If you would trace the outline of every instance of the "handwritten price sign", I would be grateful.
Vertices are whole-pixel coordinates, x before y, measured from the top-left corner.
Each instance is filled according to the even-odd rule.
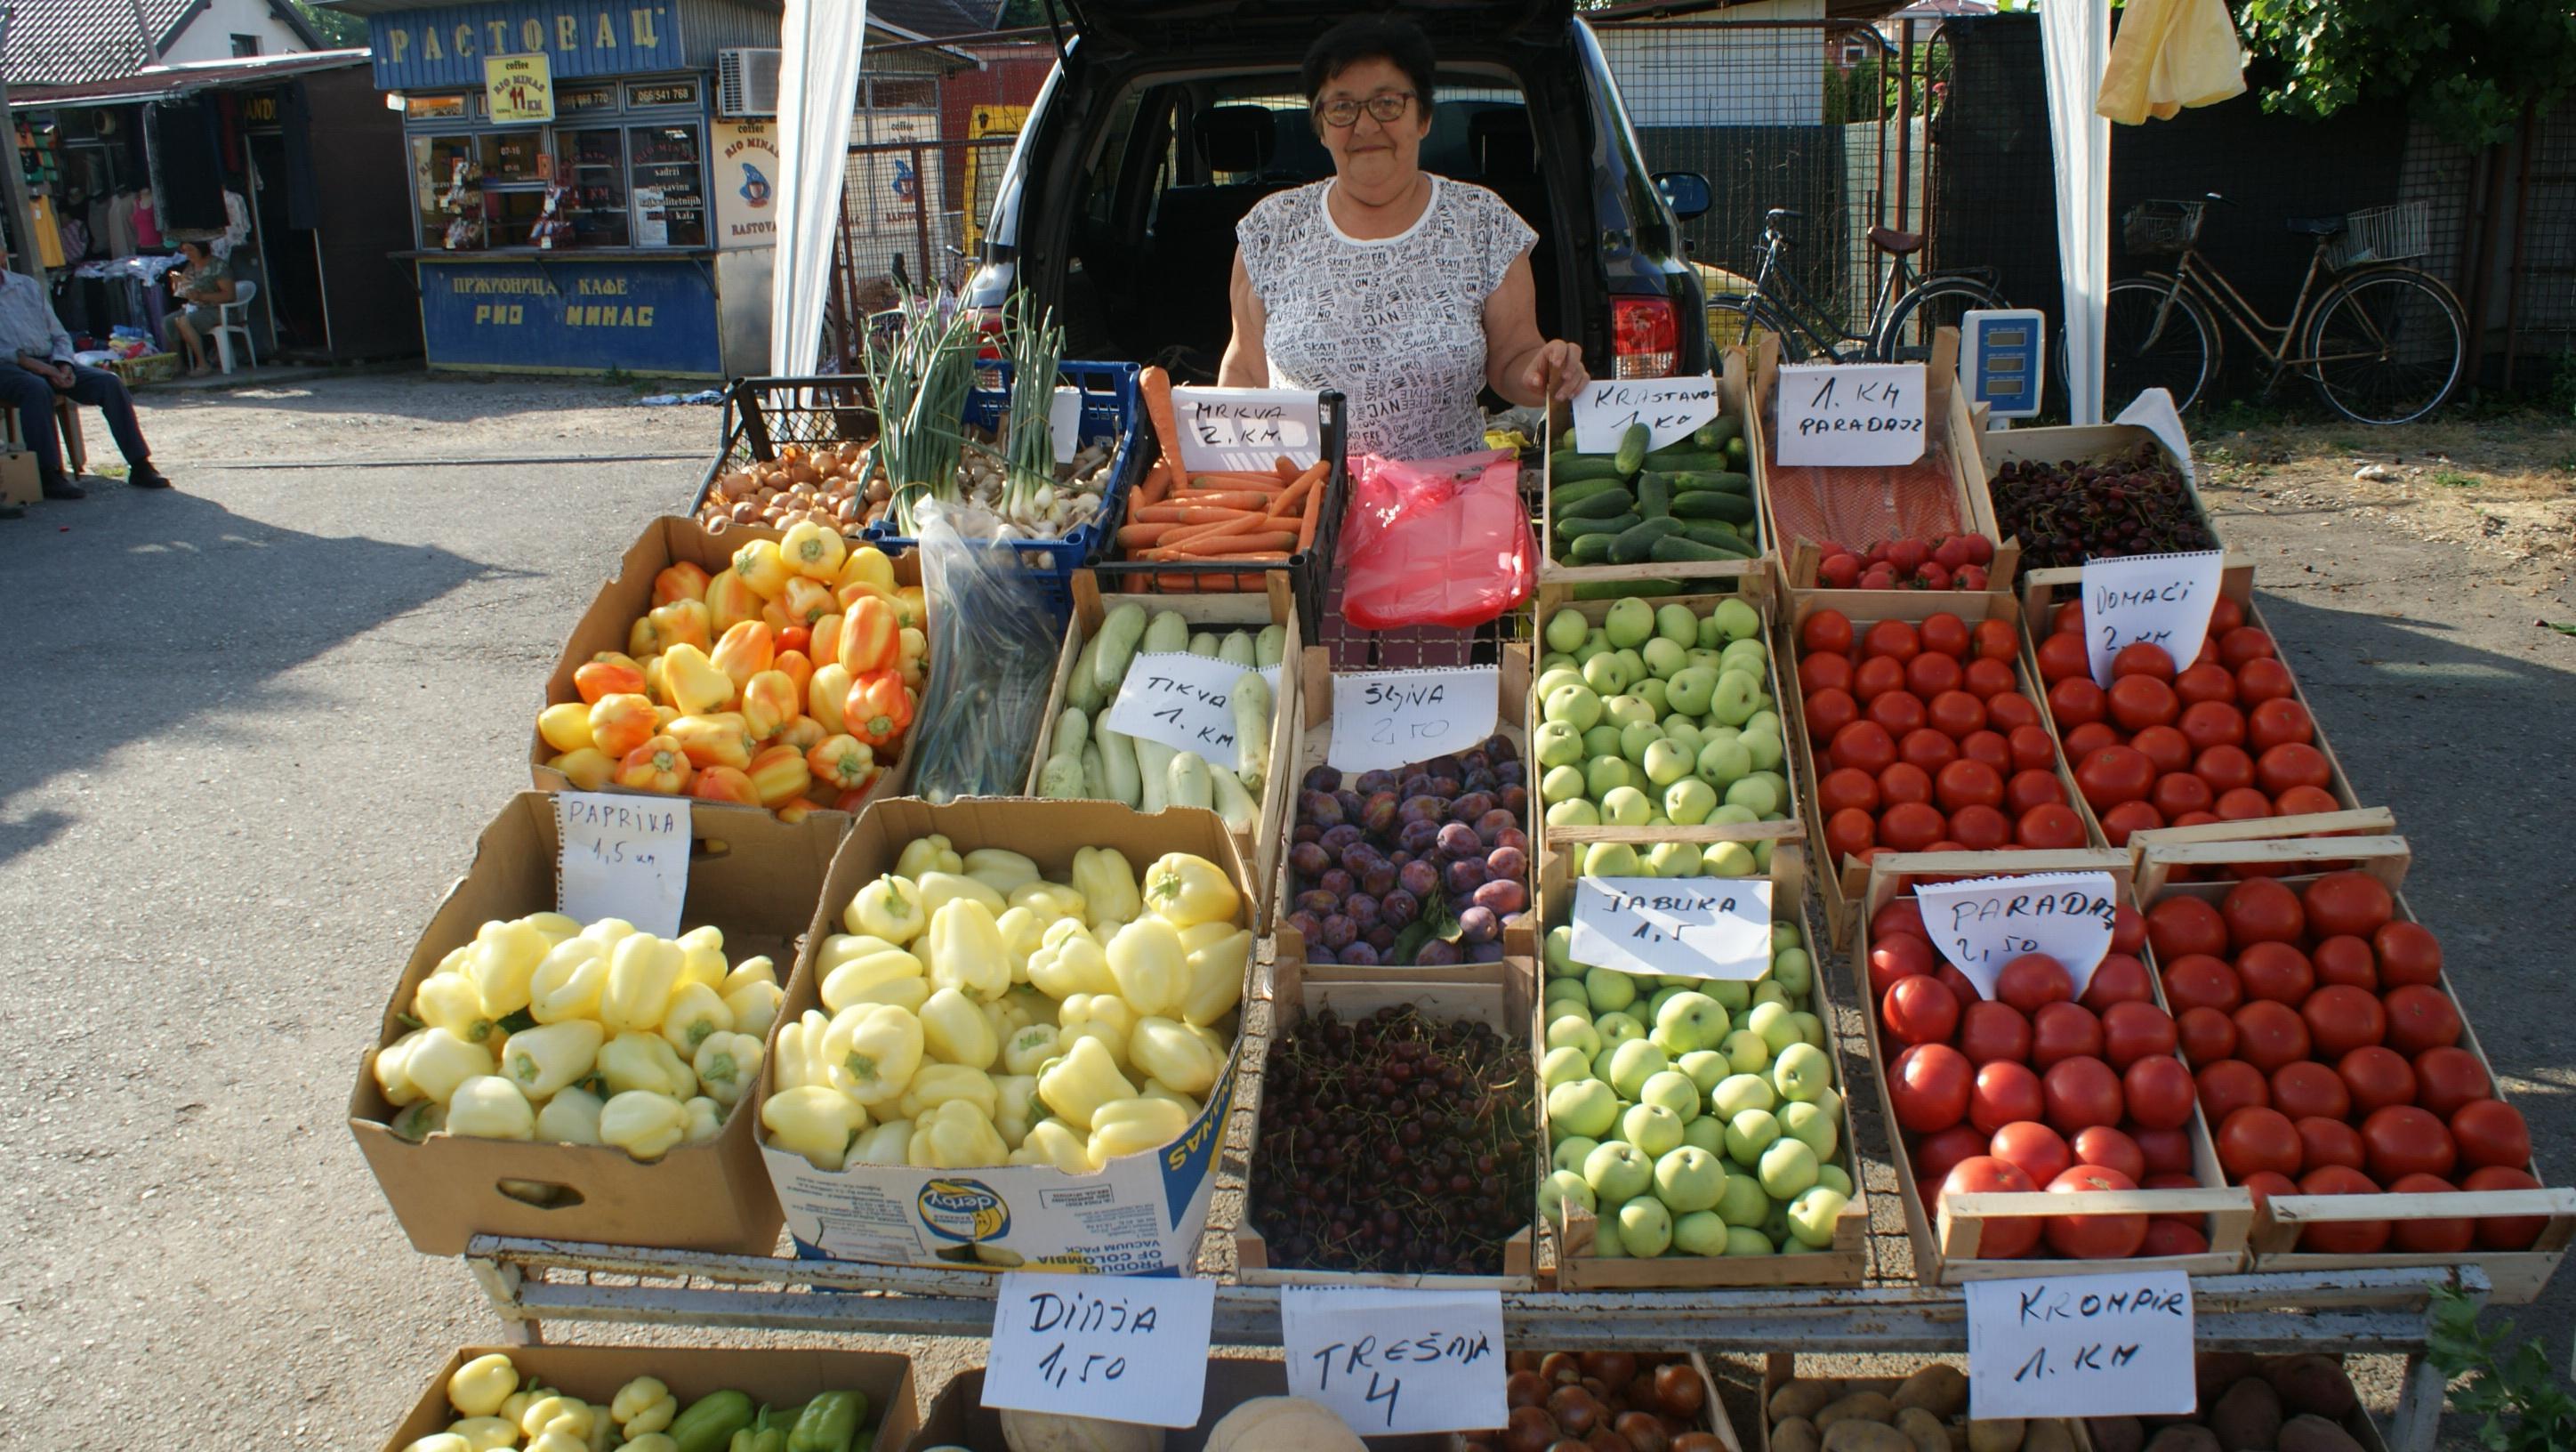
[[[2054,958],[2066,968],[2080,997],[2110,947],[2116,905],[2113,880],[2107,872],[2035,874],[1920,885],[1915,889],[1920,914],[1936,948],[1965,974],[1987,1000],[1995,997],[1998,973],[2016,957],[2036,953]]]
[[[584,923],[615,917],[631,922],[638,930],[666,937],[678,935],[686,890],[690,840],[690,808],[684,804],[644,797],[562,791],[555,796],[559,843],[559,911]]]
[[[1779,408],[1778,459],[1783,465],[1834,466],[1894,466],[1912,463],[1923,455],[1926,442],[1927,389],[1925,364],[1788,365],[1780,368],[1777,389]]]
[[[1437,756],[1466,751],[1492,734],[1498,719],[1498,668],[1455,669],[1358,673],[1335,675],[1332,735],[1328,752],[1328,764],[1347,772],[1390,769]]]
[[[1771,882],[1767,879],[1586,877],[1578,881],[1570,953],[1577,962],[1633,973],[1753,982],[1771,967]]]
[[[1376,1436],[1490,1428],[1507,1419],[1500,1292],[1494,1290],[1446,1292],[1367,1289],[1340,1290],[1288,1287],[1281,1290],[1283,1337],[1290,1394],[1326,1404],[1358,1434]]]
[[[1650,448],[1662,448],[1685,438],[1718,416],[1719,401],[1713,376],[1706,375],[1602,381],[1587,386],[1572,402],[1576,451],[1584,453],[1614,453],[1630,427],[1642,423],[1650,430]]]
[[[2046,1279],[1979,1281],[1966,1286],[1972,1419],[2189,1414],[2197,1406],[2194,1376],[2194,1310],[2188,1276],[2180,1270]]]
[[[2081,602],[2089,665],[2096,684],[2109,687],[2114,656],[2130,643],[2147,642],[2164,647],[2178,672],[2198,657],[2221,585],[2223,553],[2208,551],[2085,561],[2081,573]]]
[[[1173,389],[1174,405],[1181,436],[1181,462],[1190,471],[1268,471],[1282,455],[1303,468],[1321,457],[1321,395],[1311,391],[1184,386]]]
[[[1215,1286],[1212,1281],[1161,1277],[1091,1277],[1013,1272],[1001,1276],[982,1405],[1168,1427],[1192,1427],[1201,1415]]]
[[[1241,748],[1235,737],[1230,704],[1234,683],[1247,669],[1240,665],[1182,652],[1143,654],[1134,659],[1105,720],[1110,729],[1201,755],[1214,769],[1240,770]],[[1280,668],[1273,666],[1259,671],[1276,697]]]

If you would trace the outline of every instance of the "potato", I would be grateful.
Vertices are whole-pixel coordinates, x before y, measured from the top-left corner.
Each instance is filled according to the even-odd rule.
[[[2178,1424],[2163,1428],[2147,1445],[2146,1452],[2222,1452],[2217,1439],[2208,1429],[2196,1424]]]
[[[2246,1377],[2259,1374],[2260,1360],[2249,1353],[2226,1351],[2203,1352],[2196,1358],[2195,1383],[2199,1406],[2210,1407],[2225,1390]]]
[[[2105,1417],[2089,1419],[2087,1430],[2096,1452],[2141,1452],[2147,1440],[2143,1424],[2136,1417]]]
[[[1842,1420],[1826,1431],[1822,1446],[1823,1452],[1915,1452],[1914,1444],[1905,1434],[1888,1425],[1855,1417]]]
[[[2337,1424],[2317,1415],[2302,1414],[2285,1423],[2278,1438],[2278,1452],[2363,1452],[2362,1444]]]
[[[2232,1385],[2209,1412],[2206,1422],[2223,1452],[2273,1452],[2283,1423],[2281,1400],[2266,1381],[2250,1376]]]
[[[1791,1417],[1776,1423],[1770,1431],[1770,1452],[1819,1452],[1822,1442],[1821,1435],[1810,1420],[1804,1417]]]
[[[1945,1429],[1948,1437],[1951,1452],[1970,1452],[1971,1443],[1969,1425],[1963,1421],[1950,1423]]]
[[[1921,1408],[1942,1421],[1961,1415],[1968,1408],[1968,1380],[1960,1370],[1946,1363],[1933,1363],[1906,1378],[1893,1394],[1892,1403],[1897,1409]]]
[[[1875,1392],[1885,1395],[1891,1395],[1899,1384],[1895,1378],[1854,1378],[1844,1380],[1845,1393]]]
[[[2260,1373],[2277,1393],[2286,1415],[2310,1414],[2334,1423],[2348,1415],[2356,1404],[2355,1392],[2338,1359],[2313,1353],[2266,1359]]]
[[[1843,1395],[1842,1382],[1834,1379],[1793,1379],[1784,1383],[1772,1393],[1767,1409],[1768,1414],[1775,1422],[1790,1418],[1813,1418],[1816,1413]]]
[[[1885,1425],[1893,1424],[1896,1408],[1887,1396],[1874,1390],[1846,1395],[1817,1413],[1814,1420],[1820,1431],[1828,1432],[1841,1421],[1857,1419]]]
[[[2024,1440],[2022,1452],[2075,1452],[2075,1445],[2067,1423],[2054,1419],[2031,1422]]]
[[[1894,1426],[1913,1443],[1915,1452],[1949,1452],[1950,1442],[1945,1426],[1939,1417],[1919,1406],[1908,1406],[1899,1408]]]
[[[1970,1421],[1967,1425],[1970,1452],[2020,1452],[2025,1440],[2025,1422],[2021,1419],[1986,1419]]]

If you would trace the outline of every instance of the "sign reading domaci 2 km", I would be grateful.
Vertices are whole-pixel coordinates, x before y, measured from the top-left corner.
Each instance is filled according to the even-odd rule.
[[[484,86],[486,58],[538,54],[546,56],[555,77],[633,74],[687,67],[677,6],[670,3],[635,3],[631,0],[504,0],[500,3],[465,4],[379,14],[369,19],[374,82],[380,89],[397,90],[444,86]]]

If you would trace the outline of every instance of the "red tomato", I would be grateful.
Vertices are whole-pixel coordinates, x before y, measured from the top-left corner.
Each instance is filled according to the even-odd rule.
[[[2018,632],[2007,622],[1997,619],[1978,621],[1973,630],[1973,646],[1978,658],[2010,662],[2018,655],[2020,646]]]
[[[1852,692],[1863,705],[1887,694],[1902,693],[1905,689],[1902,665],[1891,658],[1874,657],[1862,662],[1853,673]]]
[[[1875,775],[1896,760],[1894,738],[1881,726],[1871,721],[1853,720],[1833,732],[1828,749],[1828,760],[1833,767],[1855,767]]]
[[[1859,857],[1876,845],[1875,820],[1870,811],[1855,806],[1832,811],[1825,823],[1826,847],[1830,861],[1839,862],[1846,858]]]
[[[2064,1060],[2077,1057],[2103,1058],[2103,1033],[2100,1020],[2089,1010],[2068,1000],[2042,1003],[2032,1015],[2033,1039],[2032,1063],[2042,1071]]]
[[[2292,697],[2296,691],[2290,671],[2281,661],[2269,658],[2259,658],[2234,669],[2238,704],[2249,709],[2265,700]]]
[[[1939,810],[1925,803],[1900,801],[1886,809],[1879,820],[1878,835],[1880,843],[1900,853],[1925,851],[1942,839],[1946,825]]]
[[[1871,938],[1874,944],[1892,934],[1910,935],[1929,943],[1929,934],[1921,920],[1918,903],[1911,897],[1893,898],[1872,914],[1869,926]]]
[[[1959,754],[1954,738],[1929,724],[1903,733],[1898,743],[1899,761],[1928,773],[1937,773],[1941,768],[1957,758]]]
[[[1980,999],[1967,1007],[1961,1019],[1957,1046],[1973,1064],[1981,1066],[1998,1061],[2027,1062],[2034,1036],[2029,1018],[2008,1003]]]
[[[2315,974],[2307,956],[2285,942],[2268,941],[2251,944],[2235,958],[2234,966],[2244,991],[2250,997],[2296,1006],[2304,1002],[2315,985]]]
[[[2018,813],[2025,813],[2036,807],[2065,804],[2064,785],[2054,772],[2043,767],[2030,767],[2014,772],[2005,785],[2005,805]]]
[[[2077,679],[2090,679],[2089,657],[2085,642],[2080,634],[2061,633],[2054,633],[2039,643],[2036,653],[2037,664],[2042,682],[2052,686],[2063,681]]]
[[[2045,729],[2037,726],[2026,725],[2013,728],[2006,737],[2015,769],[2034,769],[2047,770],[2052,768],[2057,758],[2056,748]]]
[[[2234,705],[2223,701],[2203,701],[2187,705],[2178,716],[2177,728],[2196,753],[2220,746],[2241,746],[2246,734],[2243,716]]]
[[[2097,813],[2124,801],[2143,801],[2150,792],[2156,772],[2151,760],[2131,747],[2113,746],[2086,753],[2073,769],[2078,789]]]
[[[2463,1105],[2449,1117],[2449,1131],[2455,1137],[2460,1160],[2471,1167],[2503,1166],[2517,1169],[2527,1165],[2531,1158],[2530,1133],[2520,1111],[2493,1098],[2480,1098]]]
[[[2165,817],[2150,803],[2142,800],[2121,802],[2100,813],[2100,821],[2105,838],[2113,847],[2125,846],[2135,832],[2155,830],[2165,825]]]
[[[2087,676],[2078,675],[2061,680],[2048,687],[2047,700],[2051,716],[2062,732],[2087,723],[2103,721],[2107,714],[2107,694]]]
[[[1897,690],[1883,693],[1867,700],[1863,708],[1864,718],[1885,728],[1892,739],[1925,727],[1927,714],[1923,701],[1909,691]]]
[[[2221,793],[2239,789],[2250,789],[2254,780],[2254,760],[2238,746],[2221,744],[2203,749],[2194,759],[2193,771],[2207,782],[2214,792]]]
[[[2179,1174],[2190,1179],[2194,1168],[2194,1152],[2192,1138],[2188,1131],[2180,1128],[2156,1129],[2133,1123],[2129,1132],[2140,1148],[2150,1174]]]
[[[1955,812],[1964,806],[1973,804],[1999,808],[2005,798],[2003,780],[1990,765],[1977,761],[1958,760],[1941,767],[1934,781],[1934,796],[1946,812]]]
[[[1964,690],[1981,700],[2012,690],[2017,686],[2017,677],[2010,661],[1979,656],[1968,661],[1962,676]]]
[[[2097,1013],[2106,1015],[2106,1033],[2109,1029],[2107,1010],[2120,1003],[2154,1004],[2153,976],[2133,952],[2119,948],[2115,929],[2113,948],[2095,969],[2078,1001]]]
[[[2214,1006],[2201,1005],[2186,1009],[2177,1020],[2177,1030],[2183,1052],[2195,1063],[2208,1064],[2234,1057],[2238,1037],[2233,1020],[2228,1013]]]
[[[1923,1138],[1915,1147],[1914,1158],[1918,1185],[1938,1185],[1956,1165],[1969,1158],[1985,1153],[1985,1141],[1973,1127],[1963,1122],[1943,1131]]]
[[[2152,1056],[2171,1056],[2179,1045],[2179,1029],[2174,1019],[2154,1003],[2141,1000],[2112,1002],[2100,1017],[2104,1057],[2115,1067],[2124,1071],[2141,1059]],[[2095,984],[2088,987],[2087,999],[2102,976],[2097,969]],[[2142,964],[2137,971],[2142,982],[2146,975]]]
[[[2125,1117],[2123,1092],[2118,1075],[2099,1058],[2077,1057],[2053,1064],[2042,1076],[2046,1122],[2061,1133],[2070,1135],[2093,1125],[2116,1125]]]
[[[2262,1072],[2243,1059],[2219,1060],[2202,1067],[2195,1076],[2198,1095],[2205,1113],[2214,1122],[2223,1120],[2237,1109],[2249,1107],[2269,1107],[2269,1085]]]
[[[2068,761],[2079,761],[2091,752],[2122,744],[2121,733],[2109,723],[2101,721],[2087,721],[2065,730],[2063,741]]]
[[[1944,656],[1955,660],[1964,657],[1970,649],[1971,633],[1966,623],[1956,614],[1944,611],[1927,616],[1919,626],[1919,638],[1924,652]]]
[[[1941,1199],[1949,1194],[2026,1193],[2038,1189],[2032,1179],[2011,1163],[1985,1154],[1962,1160],[1947,1173],[1934,1200],[1936,1212]],[[2043,1227],[2042,1217],[1987,1217],[1980,1225],[1976,1259],[2008,1260],[2024,1258],[2035,1248]]]
[[[2416,1056],[2412,1066],[2418,1084],[2416,1103],[2447,1120],[2463,1104],[2492,1095],[2492,1082],[2475,1054],[2462,1047],[2439,1047],[2426,1050]]]
[[[2476,1227],[2479,1244],[2489,1250],[2528,1250],[2548,1224],[2545,1216],[2492,1216],[2479,1218]],[[2460,1182],[2464,1191],[2475,1193],[2541,1189],[2539,1182],[2524,1170],[2499,1166],[2474,1169]]]
[[[2204,1006],[2231,1013],[2243,1003],[2242,989],[2233,971],[2224,960],[2202,953],[2188,953],[2170,960],[2162,979],[2165,998],[2177,1009],[2184,1012]]]
[[[2381,1045],[2371,1045],[2352,1050],[2336,1062],[2335,1068],[2349,1092],[2355,1113],[2367,1114],[2386,1106],[2411,1104],[2415,1099],[2417,1086],[2413,1068],[2403,1056]]]
[[[1986,1001],[1973,983],[1956,966],[1945,961],[1941,963],[1936,971],[1936,976],[1942,984],[1950,990],[1960,1006],[1962,1014],[1978,1003]]]
[[[1981,727],[1959,737],[1959,755],[1965,759],[1981,762],[1996,772],[1999,779],[2016,769],[2007,737],[1995,731]]]
[[[2136,731],[2147,727],[2171,724],[2181,709],[2179,700],[2166,680],[2144,675],[2117,676],[2105,695],[2109,717],[2125,730]],[[2161,648],[2149,647],[2161,655]]]
[[[2148,941],[2156,955],[2171,964],[2174,958],[2188,954],[2222,955],[2228,951],[2225,922],[2213,904],[2196,898],[2178,896],[2162,899],[2145,912]]]
[[[2326,1222],[2309,1225],[2301,1232],[2298,1249],[2321,1254],[2353,1255],[2377,1254],[2386,1246],[2390,1231],[2386,1221],[2359,1221],[2351,1222]],[[2379,1194],[2379,1185],[2360,1171],[2340,1166],[2326,1166],[2299,1179],[2298,1192],[2307,1195]]]
[[[2047,1125],[2033,1120],[2004,1125],[1992,1137],[1989,1153],[2018,1167],[2036,1183],[2045,1183],[2076,1163],[2066,1138]]]
[[[1959,1123],[1966,1115],[1974,1073],[1973,1065],[1955,1049],[1944,1044],[1928,1043],[1906,1048],[1890,1066],[1886,1086],[1898,1122],[1904,1129],[1919,1134],[1935,1133]]]
[[[1808,694],[1803,701],[1804,716],[1811,740],[1819,742],[1830,742],[1848,725],[1859,719],[1859,706],[1849,691],[1836,688],[1824,688]]]
[[[1948,655],[1926,651],[1909,659],[1905,664],[1905,675],[1908,689],[1919,696],[1928,699],[1943,692],[1959,689],[1965,675],[1958,660]]]
[[[2299,1171],[2302,1146],[2296,1129],[2287,1117],[2268,1107],[2250,1105],[2227,1112],[2216,1137],[2217,1154],[2223,1169],[2233,1180],[2264,1170],[2291,1176]]]
[[[2016,822],[2015,837],[2020,846],[2035,850],[2073,849],[2083,846],[2086,839],[2082,821],[2071,807],[2056,803],[2049,803],[2032,807],[2021,814]]]
[[[2252,659],[2275,656],[2276,650],[2272,638],[2257,626],[2240,626],[2219,636],[2219,659],[2231,669],[2237,669]]]
[[[2069,1144],[2077,1163],[2101,1166],[2117,1170],[2133,1180],[2143,1180],[2147,1172],[2144,1153],[2133,1138],[2120,1130],[2105,1126],[2093,1126],[2078,1132]]]
[[[2143,1258],[2157,1258],[2201,1255],[2209,1251],[2209,1243],[2200,1229],[2178,1217],[2151,1217],[2138,1253]]]
[[[2247,726],[2248,738],[2255,750],[2260,752],[2281,744],[2309,744],[2314,738],[2313,723],[2305,707],[2292,698],[2277,697],[2260,702],[2249,715]]]
[[[2234,677],[2223,665],[2208,663],[2190,666],[2175,678],[2174,687],[2178,698],[2184,702],[2187,710],[2189,705],[2207,701],[2232,702],[2235,695]]]
[[[2338,1074],[2327,1065],[2310,1060],[2301,1060],[2276,1068],[2270,1079],[2272,1105],[2294,1119],[2325,1117],[2340,1121],[2349,1117],[2351,1102],[2349,1091]]]
[[[1950,816],[1950,833],[1963,849],[1978,851],[2001,850],[2011,845],[2013,822],[1999,808],[1981,804],[1969,804],[1956,809]]]
[[[2304,939],[2306,918],[2297,895],[2277,881],[2259,879],[2242,882],[2231,888],[2219,906],[2228,927],[2230,939],[2240,950],[2257,943],[2274,942],[2293,945]]]
[[[2114,681],[2133,676],[2147,677],[2168,684],[2174,679],[2175,670],[2171,653],[2163,645],[2140,641],[2125,646],[2114,655],[2111,670]]]
[[[2417,922],[2391,920],[2370,935],[2377,962],[2379,983],[2384,989],[2411,984],[2439,985],[2442,969],[2442,952],[2437,936]]]
[[[1948,689],[1932,694],[1926,709],[1927,724],[1954,741],[1960,741],[1985,728],[1986,712],[1982,697],[1964,690]],[[1947,659],[1942,657],[1923,657],[1917,659]]]
[[[1873,922],[1874,937],[1868,954],[1867,967],[1871,993],[1874,998],[1884,998],[1901,979],[1917,976],[1931,976],[1935,970],[1935,955],[1927,940],[1916,933],[1884,930]],[[1903,900],[1911,907],[1911,899]]]
[[[2324,790],[2331,780],[2331,768],[2322,752],[2313,746],[2302,743],[2281,743],[2264,749],[2256,759],[2257,784],[2270,795],[2278,796],[2296,785]]]
[[[2053,607],[2052,630],[2057,633],[2075,633],[2081,639],[2083,623],[2080,600],[2069,600]]]
[[[2398,1253],[2430,1255],[2451,1255],[2466,1251],[2475,1239],[2475,1224],[2467,1218],[2398,1220],[2391,1222],[2391,1248]],[[2409,1174],[2388,1185],[2391,1194],[2424,1194],[2457,1193],[2457,1187],[2447,1180],[2430,1174]]]
[[[2241,1005],[2233,1015],[2238,1034],[2238,1056],[2267,1075],[2286,1064],[2309,1056],[2311,1031],[2299,1012],[2282,1003],[2258,999]]]
[[[1904,803],[1929,803],[1933,795],[1933,781],[1927,770],[1915,764],[1900,760],[1885,767],[1877,773],[1877,786],[1882,804],[1888,806]]]
[[[1885,657],[1893,658],[1901,664],[1914,658],[1922,649],[1918,632],[1912,623],[1900,620],[1882,620],[1868,626],[1862,641],[1863,658]]]
[[[2168,1055],[2149,1055],[2133,1061],[2122,1075],[2123,1093],[2131,1122],[2147,1129],[2178,1129],[2188,1122],[2197,1099],[2197,1086],[2193,1075],[2176,1059]]]
[[[1996,997],[2024,1013],[2035,1015],[2046,1004],[2071,1001],[2073,997],[2071,978],[2062,964],[2048,954],[2029,953],[2015,957],[2003,966],[1996,977]]]
[[[2247,623],[2242,604],[2232,598],[2222,595],[2214,602],[2204,644],[2219,637]]]
[[[2037,1119],[2044,1109],[2040,1077],[2027,1065],[1999,1059],[1979,1066],[1973,1086],[1969,1110],[1969,1123],[1989,1137],[2009,1123]]]
[[[2038,706],[2031,698],[2016,690],[1991,697],[1986,702],[1990,727],[2008,732],[2020,726],[2042,726],[2042,717]]]
[[[2343,805],[2332,792],[2322,788],[2295,784],[2274,797],[2275,815],[2294,816],[2339,811]]]
[[[2367,941],[2358,936],[2338,935],[2325,938],[2316,945],[2310,956],[2317,984],[2343,984],[2377,992],[2379,983],[2375,958]],[[2309,898],[2312,931],[2316,928],[2313,891]]]
[[[2338,1165],[2358,1170],[2366,1164],[2366,1149],[2360,1132],[2339,1118],[2310,1116],[2296,1119],[2294,1125],[2301,1144],[2300,1172],[2305,1173],[2330,1165]]]
[[[2044,1235],[2052,1249],[2065,1258],[2100,1260],[2134,1257],[2147,1236],[2147,1217],[2142,1214],[2111,1215],[2080,1213],[2046,1218]],[[2114,1168],[2079,1163],[2048,1183],[2048,1193],[2074,1195],[2092,1192],[2133,1190],[2137,1182]]]
[[[2404,985],[2389,991],[2381,1001],[2386,1017],[2385,1043],[2410,1057],[2457,1043],[2463,1027],[2461,1017],[2448,995],[2435,986]]]
[[[1956,1000],[1934,977],[1917,975],[1899,979],[1881,999],[1881,1025],[1892,1038],[1906,1045],[1947,1042],[1957,1027],[1960,1009]]]
[[[2438,1116],[2413,1105],[2387,1105],[2371,1111],[2361,1124],[2361,1134],[2367,1149],[2369,1173],[2383,1182],[2408,1173],[2447,1175],[2459,1158],[2449,1130]]]
[[[1837,610],[1826,609],[1814,612],[1800,623],[1800,643],[1803,651],[1848,654],[1853,646],[1853,629],[1849,618]]]
[[[2240,1185],[2250,1191],[2259,1211],[2270,1197],[2276,1195],[2297,1195],[2301,1193],[2297,1182],[2279,1172],[2259,1171],[2241,1178]]]
[[[2383,1043],[2387,1036],[2387,1013],[2378,999],[2363,989],[2331,984],[2310,995],[2299,1011],[2314,1039],[2319,1058],[2338,1059],[2356,1048]],[[2400,1052],[2411,1052],[2406,1045],[2399,1045]]]
[[[1853,683],[1854,667],[1848,658],[1840,655],[1814,654],[1799,660],[1797,668],[1799,684],[1805,692],[1810,693],[1826,689],[1850,689]]]
[[[2186,737],[2174,726],[2157,724],[2140,729],[2130,739],[2127,744],[2148,756],[2160,775],[2186,771],[2195,750]]]
[[[1880,803],[1877,783],[1870,773],[1854,768],[1839,768],[1826,773],[1819,783],[1817,797],[1820,809],[1828,815],[1850,807],[1873,812]]]
[[[2217,815],[2223,820],[2255,820],[2271,816],[2273,812],[2272,803],[2260,792],[2251,788],[2236,788],[2222,793],[2215,804]]]

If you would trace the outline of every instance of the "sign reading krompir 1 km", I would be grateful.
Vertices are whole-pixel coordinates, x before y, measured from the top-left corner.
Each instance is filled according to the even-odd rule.
[[[556,118],[550,60],[544,53],[487,57],[484,63],[488,119],[497,124],[528,124],[550,122]]]

